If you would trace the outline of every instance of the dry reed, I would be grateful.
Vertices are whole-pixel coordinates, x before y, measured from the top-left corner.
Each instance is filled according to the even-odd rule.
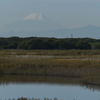
[[[29,75],[27,74],[34,75],[50,75],[65,76],[76,77],[80,77],[84,78],[83,81],[85,83],[89,83],[90,81],[93,85],[95,83],[100,84],[100,58],[99,53],[98,51],[88,50],[53,50],[38,50],[30,51],[24,50],[26,51],[18,50],[2,50],[0,53],[0,74],[22,74]],[[94,83],[93,81],[94,79]]]

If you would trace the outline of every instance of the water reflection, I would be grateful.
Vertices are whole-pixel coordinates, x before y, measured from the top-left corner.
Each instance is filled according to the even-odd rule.
[[[73,85],[78,86],[82,86],[89,89],[95,91],[93,90],[97,90],[100,91],[100,86],[98,85],[94,85],[82,84],[81,79],[82,78],[74,77],[68,77],[54,76],[41,76],[27,75],[0,75],[0,85],[7,85],[12,83],[13,84],[33,84],[34,83],[39,84],[37,83],[42,84],[47,84],[51,85],[49,84],[62,85],[68,85],[72,86]]]
[[[1,75],[0,78],[0,84],[4,84],[5,85],[9,83],[14,83],[19,84],[17,83],[21,84],[34,83],[42,83],[46,84],[44,83],[49,84],[56,84],[65,85],[63,84],[67,85],[65,84],[73,85],[77,84],[75,85],[79,84],[78,85],[80,84],[79,78],[75,77],[77,78],[67,77],[53,76],[41,76],[27,75]]]
[[[86,85],[81,83],[81,79],[76,77],[77,78],[67,77],[49,76],[43,76],[25,75],[4,75],[0,76],[0,99],[11,98],[9,99],[21,97],[23,96],[24,97],[34,98],[32,97],[38,98],[42,98],[42,100],[43,100],[44,97],[48,98],[52,98],[57,97],[58,99],[59,100],[61,99],[66,100],[88,100],[99,100],[100,98],[100,86],[92,85]]]

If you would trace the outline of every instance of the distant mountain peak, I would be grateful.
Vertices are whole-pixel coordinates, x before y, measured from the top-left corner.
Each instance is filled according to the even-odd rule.
[[[0,28],[4,30],[1,30],[0,33],[9,32],[13,31],[14,32],[19,32],[23,31],[30,32],[39,31],[54,30],[63,28],[65,27],[57,23],[51,19],[50,19],[44,15],[43,15],[40,13],[31,13],[31,14],[27,16],[20,20],[10,24],[4,26],[6,27],[2,28],[4,27]]]
[[[87,27],[91,27],[89,28],[94,27],[99,27],[94,25],[88,24],[90,25],[85,26]]]
[[[33,13],[29,15],[22,19],[23,20],[33,20],[42,21],[43,19],[43,17],[41,13],[37,14],[39,13]]]

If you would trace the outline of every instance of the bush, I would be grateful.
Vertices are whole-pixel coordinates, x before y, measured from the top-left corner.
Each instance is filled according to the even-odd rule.
[[[91,49],[91,45],[86,41],[80,41],[76,43],[76,48],[78,49],[82,49],[80,50],[85,49],[87,49],[85,50]]]
[[[95,45],[93,49],[100,49],[100,44],[96,44],[98,45]]]

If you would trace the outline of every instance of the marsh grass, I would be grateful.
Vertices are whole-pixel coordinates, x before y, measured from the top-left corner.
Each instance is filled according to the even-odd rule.
[[[100,55],[100,51],[98,50],[0,50],[0,55],[46,55],[59,56],[76,56],[89,55]]]
[[[54,75],[69,76],[73,76],[71,77],[76,76],[80,77],[89,76],[93,76],[91,75],[99,76],[100,70],[100,60],[73,60],[67,59],[69,60],[63,59],[13,59],[9,58],[11,59],[2,59],[0,65],[0,70],[2,73],[9,74],[26,74],[43,75]]]
[[[34,51],[28,50],[1,50],[0,53],[0,74],[15,74],[20,75],[18,74],[27,75],[46,75],[51,76],[49,75],[56,76],[60,76],[75,77],[79,77],[83,78],[83,82],[85,83],[100,84],[100,58],[99,51],[97,50],[67,50],[32,50]]]

